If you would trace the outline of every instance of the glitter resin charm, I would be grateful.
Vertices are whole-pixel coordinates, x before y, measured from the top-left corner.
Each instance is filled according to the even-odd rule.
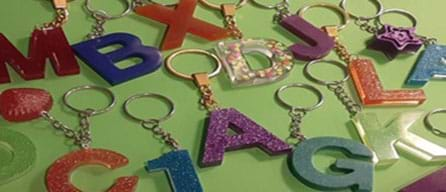
[[[194,12],[197,5],[197,0],[180,0],[174,9],[155,3],[151,3],[144,6],[135,8],[136,13],[145,17],[167,24],[168,26],[161,48],[161,50],[167,50],[181,47],[187,33],[189,33],[211,41],[223,39],[229,37],[229,34],[227,30],[193,17]]]
[[[31,80],[44,78],[45,74],[45,66],[47,59],[51,62],[56,74],[60,76],[64,76],[77,74],[80,72],[80,68],[70,45],[62,29],[63,28],[56,28],[49,30],[41,30],[37,29],[33,31],[29,45],[29,56],[27,57],[21,54],[20,51],[11,44],[4,35],[0,33],[0,83],[9,83],[10,79],[6,65],[7,62],[24,80]]]
[[[370,150],[365,146],[355,141],[341,138],[329,137],[318,137],[316,138],[308,139],[298,144],[296,148],[289,158],[289,166],[292,173],[300,180],[309,186],[323,191],[332,190],[337,190],[351,188],[355,191],[366,192],[371,192],[373,188],[373,173],[374,167],[372,161],[368,162],[367,160],[371,160],[373,156]],[[319,171],[315,168],[312,160],[314,155],[319,151],[329,149],[341,151],[350,159],[338,159],[331,167],[332,171],[343,173],[342,175],[326,174]]]
[[[46,91],[41,89],[29,88],[16,88],[3,91],[0,95],[0,113],[4,119],[13,122],[20,122],[32,120],[41,117],[41,112],[50,110],[53,104],[53,100],[50,94]]]
[[[414,53],[418,51],[423,45],[423,41],[415,34],[415,28],[402,28],[396,27],[389,25],[384,25],[382,29],[378,33],[373,41],[369,44],[368,48],[371,49],[383,52],[389,59],[393,59],[399,54],[403,52],[408,53]]]
[[[301,17],[297,15],[293,15],[287,17],[282,20],[280,24],[285,28],[303,40],[307,45],[301,43],[297,43],[291,46],[289,49],[293,54],[295,58],[300,60],[309,61],[320,59],[329,54],[329,52],[333,49],[335,44],[333,39],[320,29],[311,24]]]
[[[205,167],[218,165],[222,163],[225,151],[231,151],[245,148],[258,147],[270,155],[277,155],[286,154],[291,151],[290,145],[275,136],[264,128],[235,109],[231,108],[227,109],[220,109],[212,112],[208,120],[207,132],[204,144],[200,166]],[[230,128],[235,131],[238,135],[229,136],[227,133]]]
[[[369,147],[374,153],[374,162],[378,165],[387,165],[395,163],[400,158],[397,150],[403,150],[422,160],[429,162],[442,161],[446,160],[446,148],[433,143],[421,137],[414,133],[409,131],[409,128],[418,120],[423,116],[424,112],[420,111],[414,111],[410,112],[406,112],[401,114],[387,123],[383,124],[378,120],[377,114],[373,113],[358,113],[352,120],[363,143]]]
[[[431,78],[446,79],[446,46],[442,45],[428,45],[423,54],[419,60],[414,67],[406,83],[408,85],[422,86],[426,84]]]
[[[266,39],[240,39],[242,40],[226,41],[217,44],[216,52],[226,70],[231,81],[235,85],[243,86],[256,85],[274,82],[282,79],[286,77],[288,73],[293,67],[293,56],[286,49],[285,45],[274,40]],[[245,55],[253,52],[260,53],[265,56],[270,60],[271,66],[265,69],[252,70],[248,62],[244,56]]]
[[[3,128],[0,128],[0,148],[5,149],[11,154],[11,158],[0,158],[0,185],[7,183],[19,178],[24,175],[31,170],[35,163],[36,159],[36,150],[35,146],[30,139],[26,136],[18,132]]]
[[[152,172],[165,171],[168,178],[173,192],[202,192],[203,190],[189,154],[187,150],[176,150],[163,155],[157,159],[148,161],[146,166],[146,170],[150,173]]]
[[[367,106],[374,105],[378,105],[382,106],[387,105],[418,105],[423,103],[426,99],[426,97],[423,90],[419,89],[415,90],[384,90],[384,89],[379,78],[372,61],[368,59],[353,59],[348,66],[350,75],[355,85],[358,96],[362,102],[363,105]]]
[[[46,184],[48,192],[80,192],[80,190],[73,185],[70,181],[70,177],[72,172],[77,168],[84,165],[90,164],[94,164],[101,165],[110,169],[116,169],[124,166],[128,164],[128,159],[124,156],[118,153],[109,150],[101,149],[83,149],[68,154],[62,157],[56,161],[51,165],[47,171],[46,178]],[[135,175],[130,177],[121,177],[116,180],[112,187],[107,190],[109,192],[132,192],[136,190],[138,179]]]
[[[446,188],[446,182],[445,184],[444,180],[446,177],[446,168],[443,168],[439,170],[407,186],[400,190],[399,192],[444,192]]]

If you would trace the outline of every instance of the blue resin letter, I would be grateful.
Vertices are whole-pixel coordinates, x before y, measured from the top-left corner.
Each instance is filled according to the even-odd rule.
[[[201,192],[203,191],[197,174],[193,166],[192,161],[189,154],[187,150],[179,150],[177,151],[173,151],[163,155],[157,159],[148,161],[145,169],[149,172],[165,171],[169,179],[172,191],[177,192]]]
[[[413,70],[406,83],[406,84],[411,85],[415,85],[422,86],[426,84],[431,78],[446,78],[446,46],[438,45],[429,45],[425,50],[424,54],[422,56],[415,66]]]
[[[125,33],[114,33],[102,37],[86,41],[73,45],[73,48],[79,57],[108,82],[113,85],[119,84],[130,80],[156,71],[162,65],[162,57],[160,51],[153,47],[144,46],[138,37]],[[140,58],[142,62],[133,66],[123,69],[119,69],[115,64],[119,62],[133,57]],[[103,54],[98,50],[112,45],[120,45],[123,47],[109,53]]]
[[[298,144],[298,145],[290,157],[289,165],[290,169],[295,176],[309,186],[321,190],[336,190],[340,189],[351,188],[355,191],[366,192],[371,192],[373,187],[373,164],[371,160],[373,156],[371,151],[363,145],[352,140],[332,137],[320,137],[306,140]],[[333,171],[344,172],[348,174],[342,175],[330,175],[319,172],[314,166],[312,162],[312,158],[314,154],[323,149],[332,149],[341,150],[346,155],[351,158],[363,159],[362,160],[350,159],[341,159],[337,160],[332,168]]]

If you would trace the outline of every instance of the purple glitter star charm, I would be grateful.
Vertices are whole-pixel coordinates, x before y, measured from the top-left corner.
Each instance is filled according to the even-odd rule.
[[[275,136],[264,128],[235,109],[230,108],[228,109],[220,109],[212,112],[209,118],[207,130],[201,161],[201,167],[205,167],[218,165],[222,163],[225,151],[229,151],[234,150],[253,147],[258,147],[270,155],[277,155],[290,153],[292,149],[290,145]],[[229,127],[239,134],[231,136],[227,134]]]
[[[375,37],[371,44],[367,48],[383,52],[390,60],[394,59],[398,54],[403,52],[414,53],[418,51],[422,46],[423,42],[415,33],[415,27],[409,28],[404,28],[396,27],[389,25],[384,25],[382,29],[378,33]]]

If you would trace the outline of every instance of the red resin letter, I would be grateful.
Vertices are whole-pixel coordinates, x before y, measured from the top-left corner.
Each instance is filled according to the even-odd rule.
[[[181,0],[177,5],[175,9],[172,9],[161,5],[155,4],[151,4],[141,7],[137,7],[135,10],[137,14],[144,16],[168,25],[168,28],[163,41],[162,45],[161,50],[167,50],[176,48],[181,47],[182,43],[188,32],[206,39],[212,41],[226,38],[230,35],[227,30],[197,19],[193,17],[193,14],[197,4],[197,0]]]
[[[98,164],[106,167],[110,169],[114,169],[119,168],[128,164],[128,159],[124,156],[115,152],[107,150],[101,149],[87,149],[85,150],[81,150],[70,153],[64,156],[53,163],[47,172],[46,180],[47,190],[50,192],[82,192],[77,188],[71,184],[70,179],[71,172],[72,172],[77,168],[84,165],[89,164]],[[118,178],[114,185],[106,191],[110,192],[132,192],[136,190],[138,179],[135,175],[130,177],[122,177]]]
[[[78,74],[80,70],[73,52],[68,42],[62,29],[60,28],[54,28],[56,29],[42,31],[37,29],[32,33],[29,48],[29,57],[27,58],[20,53],[7,39],[3,34],[0,34],[0,83],[7,83],[11,81],[6,67],[7,62],[23,79],[28,80],[39,79],[44,78],[45,66],[46,59],[49,58],[57,75],[63,76],[67,75]]]
[[[418,105],[423,103],[426,99],[426,97],[423,90],[384,90],[377,73],[375,69],[371,60],[367,59],[354,59],[349,65],[349,70],[357,91],[359,97],[364,105],[368,106],[369,105]]]

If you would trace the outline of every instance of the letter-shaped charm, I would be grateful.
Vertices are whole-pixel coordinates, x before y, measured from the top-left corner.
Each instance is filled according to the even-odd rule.
[[[136,7],[135,10],[137,14],[144,16],[168,25],[168,27],[160,50],[167,50],[181,47],[187,33],[189,33],[206,39],[212,41],[228,38],[229,34],[227,30],[193,17],[194,12],[197,5],[197,0],[180,0],[175,9],[168,8],[159,4],[153,3],[140,7]]]
[[[225,67],[232,83],[236,85],[255,85],[273,82],[285,78],[288,73],[293,67],[293,57],[286,49],[285,45],[274,40],[264,39],[241,39],[243,40],[226,41],[218,43],[216,50],[217,54]],[[265,69],[257,70],[252,70],[244,56],[244,54],[248,54],[253,52],[261,53],[270,59],[272,66]]]
[[[423,86],[432,78],[437,78],[446,79],[446,46],[442,45],[429,45],[425,50],[422,56],[415,66],[408,79],[406,84],[411,85]]]
[[[165,171],[169,179],[171,187],[173,192],[202,192],[203,190],[189,154],[187,150],[179,150],[177,151],[173,151],[163,155],[157,159],[148,161],[145,169],[149,172]]]
[[[407,186],[400,190],[400,192],[444,192],[446,188],[446,182],[445,184],[444,180],[446,177],[446,168],[443,168],[439,170],[415,182]]]
[[[83,150],[79,150],[68,154],[60,158],[51,165],[47,172],[46,179],[46,184],[48,192],[80,192],[80,190],[73,185],[70,181],[70,177],[72,172],[77,168],[84,165],[89,164],[94,164],[101,165],[110,169],[116,169],[124,166],[128,164],[128,159],[124,156],[115,152],[109,150],[101,149],[85,149]],[[122,177],[118,178],[113,186],[106,191],[110,192],[132,192],[136,190],[138,180],[138,176],[132,176],[128,177]]]
[[[6,63],[10,65],[24,80],[31,80],[44,78],[46,60],[49,59],[51,62],[56,74],[62,76],[77,74],[80,72],[80,69],[73,52],[62,29],[60,28],[56,28],[44,31],[37,29],[32,33],[31,39],[29,45],[29,57],[27,58],[18,51],[7,39],[4,35],[0,33],[0,83],[10,83],[10,78],[6,67]]]
[[[72,46],[73,48],[81,59],[106,80],[113,85],[119,84],[156,71],[162,64],[162,57],[160,51],[153,47],[144,46],[139,38],[133,35],[125,33],[114,33],[105,36],[85,41]],[[115,64],[121,61],[132,58],[132,57],[141,58],[141,63],[135,65],[124,69],[119,69]],[[99,49],[113,45],[121,45],[122,48],[106,54],[99,53]]]
[[[389,59],[393,59],[399,54],[403,52],[414,53],[418,51],[423,45],[423,41],[415,34],[415,28],[408,28],[396,27],[389,25],[384,25],[372,41],[367,47],[374,50],[383,52]]]
[[[423,90],[419,89],[415,90],[384,90],[384,89],[379,78],[372,61],[368,59],[354,59],[349,65],[349,71],[356,88],[357,93],[362,102],[364,106],[377,105],[418,105],[423,103],[426,99],[426,97]]]
[[[446,148],[435,144],[413,133],[409,132],[409,128],[424,114],[420,111],[414,111],[403,113],[396,118],[391,120],[383,126],[379,121],[375,113],[358,113],[352,120],[356,128],[363,143],[369,147],[374,153],[374,162],[378,165],[386,165],[395,163],[399,158],[397,148],[412,154],[417,157],[426,161],[432,162],[437,161],[442,161],[446,160]]]
[[[220,109],[212,112],[209,118],[209,123],[207,129],[207,137],[206,135],[200,166],[205,167],[218,165],[222,163],[225,151],[237,150],[238,149],[254,147],[258,147],[270,155],[275,155],[286,154],[290,152],[291,148],[288,144],[272,134],[264,128],[235,109],[231,108],[227,109]],[[227,133],[231,127],[238,135],[230,136]]]
[[[0,161],[0,185],[10,182],[24,175],[31,170],[36,160],[36,149],[34,145],[30,139],[26,136],[18,132],[6,129],[0,129],[0,145],[2,145],[2,148],[8,150],[11,154],[11,158],[4,161]]]
[[[373,156],[370,150],[363,145],[352,140],[332,137],[318,137],[316,138],[308,139],[298,144],[296,148],[289,158],[289,166],[293,174],[299,179],[309,186],[321,190],[336,190],[348,188],[352,188],[354,191],[365,192],[371,192],[373,188],[373,171],[374,167],[371,161]],[[333,171],[341,172],[345,172],[345,175],[330,175],[319,172],[313,165],[312,158],[317,152],[324,149],[332,149],[341,151],[350,158],[357,158],[355,159],[338,159],[334,164]]]
[[[289,16],[283,19],[280,24],[285,28],[294,34],[302,39],[302,40],[309,45],[297,44],[292,45],[289,49],[293,53],[295,58],[300,60],[309,61],[318,59],[322,58],[328,54],[334,47],[334,40],[324,32],[320,29],[314,26],[310,23],[306,21],[301,17],[297,15],[292,15],[294,16]]]
[[[0,113],[3,118],[9,121],[14,122],[20,122],[32,120],[41,117],[41,113],[44,111],[49,111],[53,104],[53,100],[50,94],[46,91],[41,89],[31,88],[14,88],[3,91],[0,95]]]

